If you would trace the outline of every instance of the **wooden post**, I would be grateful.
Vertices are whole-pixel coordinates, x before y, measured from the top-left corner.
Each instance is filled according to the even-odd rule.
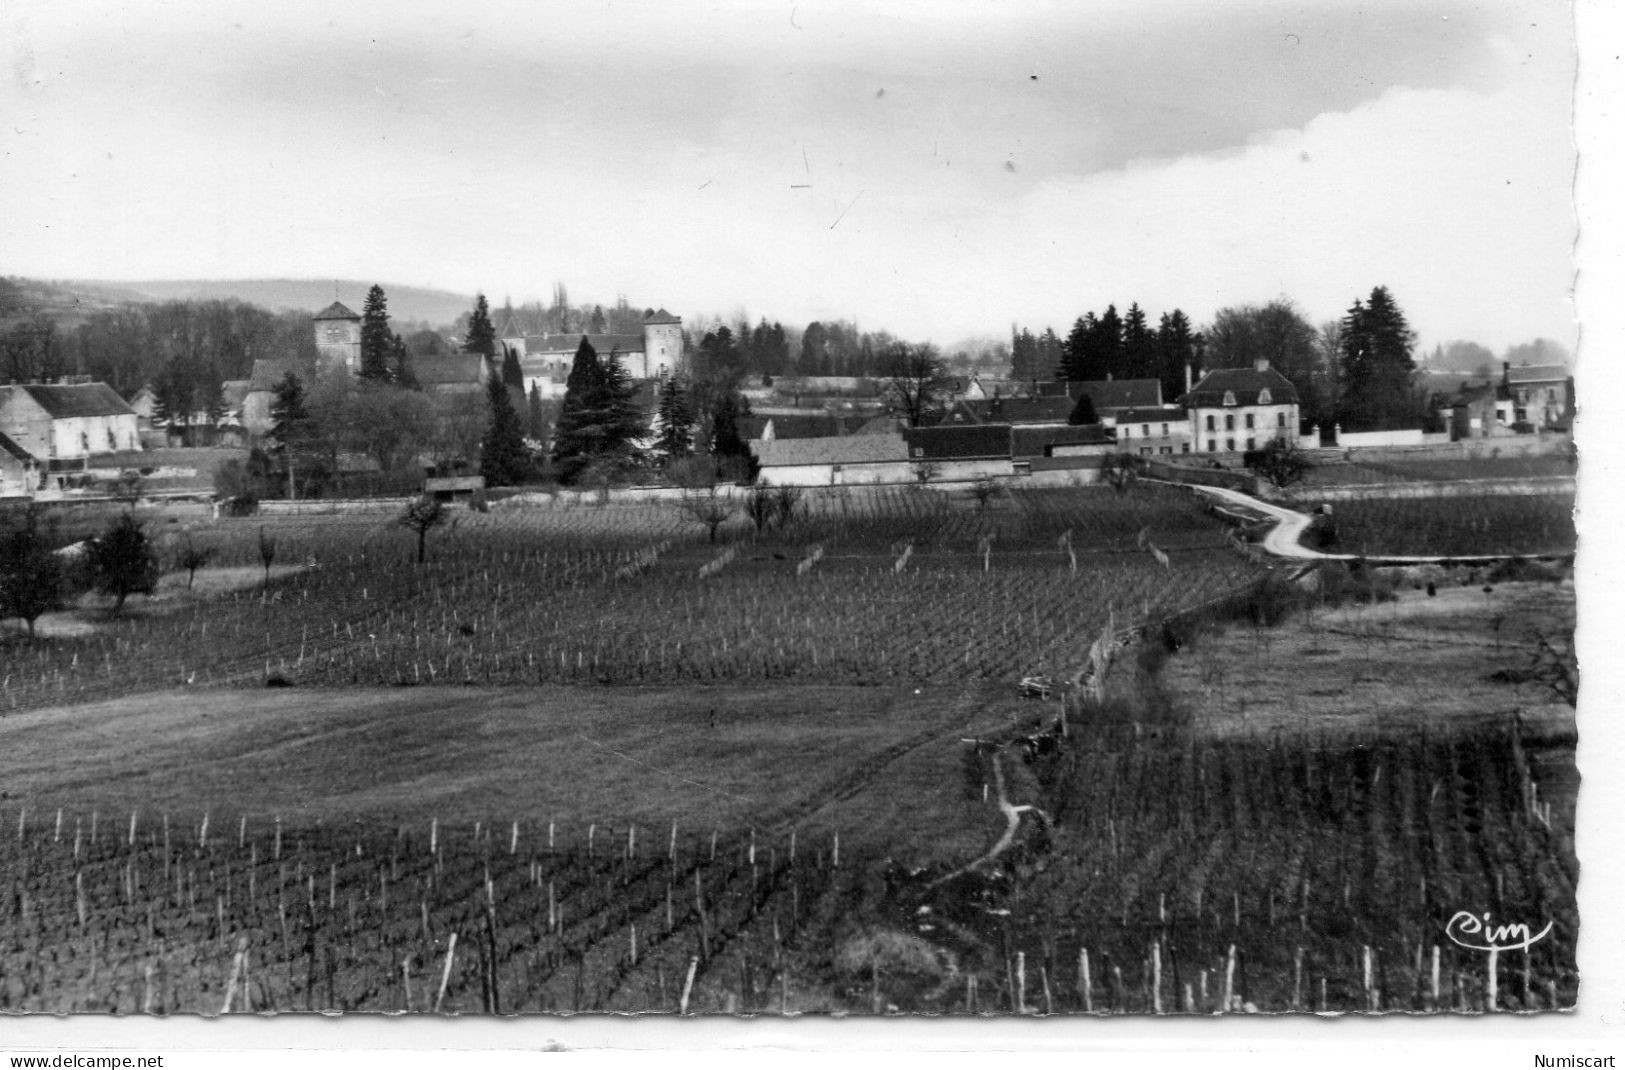
[[[1089,956],[1086,948],[1080,948],[1078,970],[1078,987],[1085,1013],[1093,1013],[1092,990]]]
[[[1163,1012],[1161,985],[1161,954],[1160,941],[1153,941],[1151,952],[1152,964],[1152,1013],[1160,1016]]]
[[[690,998],[699,960],[698,956],[691,958],[679,1003],[679,1014],[684,1016],[688,1013]]]
[[[433,1008],[433,1013],[439,1013],[449,982],[458,934],[452,933],[449,937],[442,978]]]

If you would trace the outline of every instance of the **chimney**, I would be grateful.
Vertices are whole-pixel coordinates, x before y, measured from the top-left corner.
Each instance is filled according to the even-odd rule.
[[[1261,373],[1269,370],[1269,359],[1260,357],[1255,359],[1254,364],[1255,371]]]
[[[1510,361],[1502,361],[1503,367],[1502,386],[1509,386],[1510,382]]]
[[[1185,391],[1188,395],[1192,388],[1192,375],[1193,371],[1191,363],[1187,362],[1185,365]]]

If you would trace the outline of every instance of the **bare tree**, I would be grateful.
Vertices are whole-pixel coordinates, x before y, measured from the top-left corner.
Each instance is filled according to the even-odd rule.
[[[275,537],[269,534],[263,526],[258,531],[258,550],[264,570],[264,581],[267,586],[269,582],[269,573],[276,556],[277,547]]]
[[[887,397],[906,417],[910,427],[918,427],[927,417],[946,409],[953,381],[936,347],[930,344],[913,345],[899,342],[888,347],[881,359],[882,376],[887,380],[884,390]]]
[[[776,501],[773,489],[764,484],[754,484],[745,499],[744,511],[755,526],[759,535],[776,516]]]
[[[1132,455],[1125,453],[1112,453],[1104,456],[1101,468],[1102,480],[1108,483],[1121,494],[1127,492],[1136,478],[1136,465]]]
[[[984,511],[991,502],[1003,494],[1003,489],[995,478],[988,476],[977,478],[971,485],[971,495],[977,503],[979,511]]]
[[[397,518],[397,522],[415,533],[417,540],[416,562],[421,564],[425,561],[426,541],[429,532],[447,522],[447,512],[443,503],[432,495],[424,494],[409,503],[401,516]]]
[[[685,517],[708,527],[708,542],[716,543],[718,530],[737,510],[732,500],[718,495],[715,485],[704,488],[692,488],[685,491],[677,503],[678,509]]]
[[[782,528],[793,520],[802,498],[802,492],[800,488],[787,485],[781,485],[776,488],[773,499],[775,523]]]
[[[177,564],[188,572],[188,590],[192,590],[195,580],[195,572],[209,562],[215,555],[215,549],[199,547],[195,545],[189,532],[185,538],[185,542],[176,558]]]
[[[1244,464],[1277,488],[1283,488],[1303,480],[1315,466],[1306,453],[1295,444],[1285,439],[1273,439],[1261,449],[1244,454]]]

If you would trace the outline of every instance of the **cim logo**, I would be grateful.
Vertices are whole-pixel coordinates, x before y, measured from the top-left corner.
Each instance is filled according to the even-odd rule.
[[[1474,950],[1494,952],[1528,948],[1546,937],[1552,930],[1554,923],[1549,921],[1538,933],[1531,934],[1530,927],[1524,923],[1491,925],[1491,914],[1478,915],[1468,911],[1458,911],[1449,921],[1444,929],[1447,937],[1459,946]]]

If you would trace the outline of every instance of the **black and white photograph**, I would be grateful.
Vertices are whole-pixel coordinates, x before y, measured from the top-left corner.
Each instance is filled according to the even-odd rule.
[[[500,1045],[535,1049],[573,1024],[800,1023],[827,1032],[904,1021],[914,1033],[1054,1021],[1080,1044],[1119,1020],[1246,1031],[1284,1022],[1575,1024],[1598,1016],[1578,889],[1607,897],[1579,801],[1611,778],[1578,747],[1610,702],[1576,652],[1589,580],[1575,510],[1607,463],[1577,443],[1617,338],[1581,325],[1615,304],[1576,305],[1581,47],[1597,13],[1561,0],[851,2],[73,3],[20,2],[6,11],[0,286],[0,1046],[46,1050],[78,1023],[109,1045],[202,1021],[263,1023],[265,1045],[304,1022],[509,1023]]]

